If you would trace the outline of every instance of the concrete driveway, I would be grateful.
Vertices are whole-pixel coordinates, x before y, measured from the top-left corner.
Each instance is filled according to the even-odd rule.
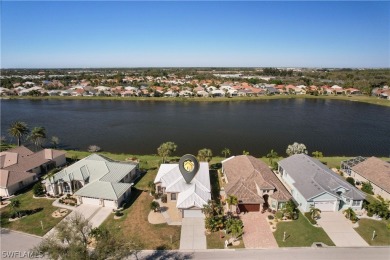
[[[317,222],[324,230],[332,240],[336,246],[341,247],[362,247],[369,246],[367,243],[353,228],[351,221],[347,220],[344,215],[340,212],[322,212],[321,217]]]
[[[181,231],[180,244],[180,250],[196,250],[207,249],[204,218],[183,218],[182,221]]]

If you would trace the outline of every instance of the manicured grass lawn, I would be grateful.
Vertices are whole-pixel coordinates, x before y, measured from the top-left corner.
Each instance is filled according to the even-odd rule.
[[[15,197],[20,200],[20,208],[17,210],[28,210],[41,209],[41,210],[33,214],[16,221],[10,222],[8,220],[11,210],[9,206],[5,207],[0,210],[1,226],[2,227],[20,231],[40,236],[42,236],[55,226],[63,218],[55,218],[51,216],[53,212],[59,208],[52,206],[53,200],[43,199],[34,199],[32,191],[31,190],[19,195]],[[43,229],[42,231],[41,220],[43,224]]]
[[[286,222],[279,222],[277,225],[277,229],[274,233],[274,236],[280,248],[281,247],[309,247],[315,242],[321,242],[329,246],[334,246],[334,244],[322,228],[315,227],[309,223],[309,222],[300,212],[297,220]],[[285,231],[286,233],[286,239],[283,243],[283,236]]]
[[[136,185],[132,192],[132,200],[128,204],[129,206],[123,210],[124,215],[122,218],[115,220],[111,214],[106,221],[102,225],[112,230],[115,230],[123,235],[127,239],[135,242],[140,245],[141,248],[146,249],[179,249],[181,228],[180,226],[171,226],[164,224],[152,225],[147,220],[150,210],[149,206],[153,199],[148,192],[144,192],[141,190],[146,190],[149,180],[154,180],[157,170],[151,170],[153,171],[148,171]],[[172,245],[171,242],[170,236],[172,236]]]
[[[359,227],[355,229],[364,240],[369,244],[373,246],[389,246],[390,244],[390,229],[387,228],[387,226],[390,222],[390,221],[386,221],[384,220],[380,221],[369,219],[365,219],[363,218],[358,221],[359,225]],[[374,229],[376,233],[374,240],[372,240],[373,233]]]
[[[222,232],[214,232],[206,236],[207,244],[207,249],[224,249],[224,246],[225,240],[228,240],[232,237],[228,234],[229,235],[226,235]],[[229,246],[228,248],[230,249],[245,248],[244,242],[243,241],[241,237],[239,238],[240,244],[237,246]],[[223,234],[222,237],[221,239],[221,234]]]

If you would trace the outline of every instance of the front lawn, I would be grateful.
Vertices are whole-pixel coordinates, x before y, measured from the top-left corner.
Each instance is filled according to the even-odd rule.
[[[310,247],[315,242],[321,242],[329,246],[333,246],[335,245],[323,229],[318,227],[314,227],[300,212],[297,220],[285,222],[281,222],[277,223],[277,229],[274,233],[274,236],[280,248],[281,247]],[[286,240],[283,242],[284,231],[286,234]]]
[[[156,174],[156,170],[148,171],[136,185],[132,192],[132,198],[123,211],[124,215],[123,217],[117,220],[113,218],[113,215],[109,216],[108,218],[102,225],[111,230],[115,230],[123,235],[125,238],[138,244],[141,249],[150,249],[154,250],[159,249],[178,249],[180,242],[181,226],[172,226],[165,224],[152,225],[148,221],[148,215],[150,211],[150,204],[153,199],[149,194],[149,192],[144,192],[147,188],[147,183],[155,178]],[[171,235],[172,237],[172,244],[171,241]]]
[[[211,234],[207,235],[206,234],[207,245],[207,249],[224,249],[224,246],[225,240],[229,240],[231,237],[230,235],[226,235],[222,232],[220,231],[218,232],[212,232]],[[229,246],[228,248],[230,249],[245,248],[244,241],[243,243],[242,237],[239,238],[240,244],[237,246]]]
[[[386,221],[384,220],[380,221],[369,219],[365,219],[363,218],[358,221],[359,227],[355,229],[357,232],[369,245],[374,246],[389,246],[390,244],[390,231],[387,227],[390,223],[390,221]],[[373,233],[374,229],[376,233],[374,240],[372,240]]]
[[[59,208],[52,206],[53,200],[46,199],[42,198],[38,199],[34,199],[32,189],[26,192],[15,197],[20,201],[20,207],[17,211],[30,210],[35,210],[38,212],[24,217],[18,220],[11,222],[8,221],[9,216],[12,212],[11,211],[10,206],[0,209],[1,227],[3,228],[7,228],[24,232],[40,236],[42,236],[45,234],[64,218],[55,218],[51,216],[53,212]],[[41,224],[41,220],[43,224],[43,230]]]

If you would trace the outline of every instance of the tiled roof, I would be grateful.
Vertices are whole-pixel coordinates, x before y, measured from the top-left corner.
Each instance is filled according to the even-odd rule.
[[[269,190],[277,190],[269,197],[282,201],[287,201],[292,197],[287,190],[266,164],[260,160],[248,155],[241,155],[239,156],[232,157],[222,162],[224,171],[228,181],[225,190],[228,195],[235,195],[240,200],[245,203],[259,203],[263,202],[263,198],[258,193],[258,189]]]
[[[0,182],[3,187],[7,187],[14,184],[19,182],[36,174],[34,173],[27,172],[42,165],[60,156],[65,155],[65,152],[49,149],[45,149],[35,153],[24,146],[20,146],[0,153],[0,164],[2,171],[0,178]]]
[[[368,180],[384,190],[390,194],[390,163],[375,157],[371,157],[366,160],[352,167],[352,170]]]

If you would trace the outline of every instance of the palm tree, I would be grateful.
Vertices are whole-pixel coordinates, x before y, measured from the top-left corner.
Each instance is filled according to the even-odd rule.
[[[244,150],[243,151],[243,155],[249,155],[250,153],[248,151]]]
[[[24,136],[28,135],[29,131],[28,126],[25,122],[17,121],[11,124],[9,129],[8,130],[9,134],[14,137],[16,137],[18,142],[18,146],[22,145],[21,144],[21,141]]]
[[[213,156],[211,149],[204,148],[204,149],[199,150],[198,153],[198,159],[201,161],[205,161],[210,162]]]
[[[311,206],[310,209],[310,215],[313,220],[316,218],[318,218],[320,216],[321,210],[317,208],[316,208],[313,206]]]
[[[233,221],[230,226],[229,229],[235,241],[236,239],[237,241],[237,237],[242,233],[243,229],[243,224],[241,220],[237,219],[238,220]]]
[[[31,132],[31,135],[29,137],[30,140],[34,143],[36,147],[41,146],[42,146],[43,139],[47,138],[46,137],[46,131],[44,127],[34,127]]]
[[[232,205],[236,205],[238,204],[238,200],[236,196],[232,195],[229,195],[227,199],[226,200],[227,204],[228,202],[229,207],[234,206]]]
[[[229,156],[231,153],[230,149],[226,148],[224,148],[221,153],[225,156],[226,159],[228,154]]]
[[[51,143],[53,148],[55,149],[57,148],[60,141],[60,139],[56,136],[52,136],[51,139]]]
[[[345,216],[350,220],[354,220],[356,218],[356,214],[354,210],[350,207],[342,212],[347,215]]]
[[[276,152],[272,149],[271,150],[267,155],[266,157],[269,159],[270,165],[273,165],[273,160],[278,158],[278,153]]]
[[[10,206],[12,210],[14,213],[15,214],[19,213],[18,212],[17,210],[20,206],[20,201],[18,199],[14,199],[10,201]]]

